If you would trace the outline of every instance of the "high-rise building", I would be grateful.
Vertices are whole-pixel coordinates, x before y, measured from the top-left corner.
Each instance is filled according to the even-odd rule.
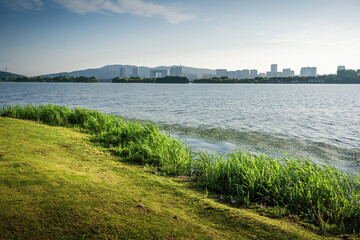
[[[281,72],[276,72],[275,75],[275,77],[283,77],[283,73]]]
[[[236,77],[236,72],[234,71],[228,71],[228,75],[227,73],[228,78],[233,79],[237,78]]]
[[[345,66],[339,66],[338,65],[337,70],[346,70]]]
[[[140,76],[140,72],[138,67],[136,67],[132,69],[132,76],[135,77],[139,77]]]
[[[285,77],[292,77],[296,74],[294,74],[295,72],[289,68],[285,69],[283,69],[282,76]]]
[[[300,73],[300,77],[313,77],[317,75],[317,68],[315,67],[302,67]]]
[[[290,73],[291,69],[289,68],[285,69],[283,69],[283,77],[289,77],[290,75]]]
[[[253,79],[257,77],[258,77],[258,70],[254,69],[250,70],[250,78]]]
[[[277,77],[280,75],[277,71],[278,65],[276,64],[271,64],[271,71],[266,73],[266,75],[268,78],[272,78]]]
[[[277,72],[278,65],[276,64],[271,64],[271,72],[276,74]]]
[[[219,77],[227,77],[228,76],[227,71],[227,69],[216,69],[216,76]]]
[[[250,70],[247,69],[243,69],[242,72],[242,78],[245,79],[250,78]]]
[[[121,67],[120,70],[120,78],[126,78],[126,67]]]
[[[259,75],[258,73],[259,77],[265,78],[266,77],[266,73],[259,73]]]
[[[151,69],[150,72],[150,78],[156,78],[160,77],[160,73],[161,75],[161,77],[165,77],[168,76],[168,70],[166,69]]]
[[[175,67],[171,67],[170,70],[170,75],[173,76],[181,76],[179,77],[183,76],[183,67],[181,66],[173,66]]]
[[[242,71],[240,70],[236,70],[235,73],[235,78],[238,79],[242,79],[243,78],[242,75]]]

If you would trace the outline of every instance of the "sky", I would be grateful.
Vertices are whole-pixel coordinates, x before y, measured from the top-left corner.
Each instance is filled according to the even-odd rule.
[[[29,76],[94,68],[115,64],[125,64],[149,67],[179,65],[212,69],[223,68],[230,70],[257,69],[261,72],[270,71],[270,64],[278,63],[278,69],[291,68],[298,75],[301,67],[313,66],[318,68],[318,74],[326,74],[335,73],[338,65],[345,65],[347,69],[360,69],[360,0],[195,0],[8,0],[0,0],[0,69]]]

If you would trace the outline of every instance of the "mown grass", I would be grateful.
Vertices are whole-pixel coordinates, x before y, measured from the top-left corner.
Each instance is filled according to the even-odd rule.
[[[64,106],[46,105],[35,106],[29,105],[24,107],[20,106],[6,107],[1,112],[9,112],[9,116],[16,118],[33,120],[55,126],[77,127],[93,135],[91,140],[107,148],[123,160],[150,165],[169,175],[186,175],[192,177],[200,186],[213,192],[231,197],[241,204],[247,205],[254,203],[267,207],[281,208],[282,215],[296,214],[304,221],[316,225],[320,232],[329,231],[335,233],[358,233],[360,229],[360,176],[341,172],[330,165],[318,165],[307,159],[300,159],[287,156],[280,159],[274,159],[267,156],[250,154],[236,151],[227,155],[211,155],[204,153],[194,153],[181,142],[161,133],[157,126],[149,123],[143,124],[125,121],[117,117],[104,114],[100,112],[78,108],[70,109]]]

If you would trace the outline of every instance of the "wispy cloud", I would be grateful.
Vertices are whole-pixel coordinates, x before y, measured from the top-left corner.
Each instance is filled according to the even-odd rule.
[[[269,38],[265,41],[272,44],[284,44],[288,43],[292,44],[311,45],[324,45],[331,46],[352,45],[356,46],[360,39],[360,31],[354,31],[354,29],[350,29],[342,26],[332,26],[330,27],[310,27],[306,29],[299,30],[285,33],[275,36]]]
[[[159,4],[142,0],[76,0],[53,0],[56,2],[64,6],[70,10],[79,14],[83,14],[91,12],[113,12],[121,14],[124,13],[129,13],[134,15],[138,15],[142,16],[151,17],[159,16],[164,18],[170,23],[174,24],[190,20],[195,16],[189,13],[182,7],[173,5]]]
[[[0,3],[14,10],[41,10],[43,5],[43,4],[42,0],[0,0]]]
[[[202,20],[204,21],[202,22],[207,23],[215,21],[215,18],[214,17],[207,17]]]
[[[220,26],[215,26],[214,29],[215,31],[220,32],[226,32],[228,29],[226,27]]]

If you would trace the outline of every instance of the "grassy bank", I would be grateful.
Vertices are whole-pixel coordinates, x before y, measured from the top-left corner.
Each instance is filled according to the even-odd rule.
[[[155,126],[151,124],[140,124],[132,122],[127,122],[117,117],[111,116],[95,111],[83,109],[71,109],[64,107],[51,105],[33,106],[29,105],[24,107],[17,106],[4,108],[3,113],[7,112],[10,117],[33,120],[55,126],[75,127],[92,135],[90,140],[107,149],[123,161],[133,162],[151,166],[161,172],[168,175],[186,175],[192,177],[202,188],[214,193],[225,195],[236,204],[248,206],[255,204],[260,205],[266,208],[272,207],[282,216],[296,215],[303,221],[312,224],[320,232],[329,231],[337,234],[359,232],[360,218],[360,176],[343,173],[330,166],[323,166],[317,165],[308,160],[289,157],[278,159],[272,159],[266,156],[257,156],[240,152],[236,152],[226,155],[210,155],[203,153],[193,153],[181,142],[165,135]]]
[[[319,239],[322,238],[288,221],[265,218],[250,210],[233,208],[218,202],[212,194],[205,195],[200,187],[191,180],[161,176],[142,166],[119,162],[118,158],[91,143],[92,135],[80,133],[79,130],[59,127],[55,128],[29,121],[4,118],[0,119],[0,239]]]

